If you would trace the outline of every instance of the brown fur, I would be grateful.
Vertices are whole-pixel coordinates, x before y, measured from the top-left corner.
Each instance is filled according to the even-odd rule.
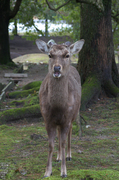
[[[54,145],[54,139],[56,135],[56,129],[58,126],[59,148],[58,154],[57,158],[57,162],[58,161],[62,160],[61,167],[61,176],[65,178],[67,174],[66,170],[65,153],[66,138],[68,135],[68,148],[67,159],[71,160],[71,141],[72,123],[75,119],[78,113],[80,107],[81,101],[81,86],[80,77],[77,71],[74,67],[70,65],[70,58],[66,58],[65,56],[70,53],[69,48],[64,45],[55,45],[53,46],[52,46],[49,53],[51,57],[49,60],[49,72],[43,82],[41,86],[39,94],[40,102],[41,113],[42,113],[45,123],[46,129],[48,134],[49,142],[49,152],[47,165],[46,169],[45,176],[46,177],[50,176],[52,172],[52,156]],[[59,78],[54,78],[53,75],[53,68],[56,64],[56,66],[61,66],[61,77]]]

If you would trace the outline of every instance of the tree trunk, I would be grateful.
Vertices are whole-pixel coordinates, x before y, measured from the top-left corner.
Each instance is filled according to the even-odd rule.
[[[10,9],[10,0],[0,0],[0,64],[7,64],[12,62],[13,63],[10,56],[9,43],[9,35],[8,30],[9,20],[14,17],[17,13],[18,11],[22,0],[17,0],[15,1],[15,5],[12,11]]]
[[[46,15],[45,24],[45,37],[48,37],[48,20]]]
[[[10,55],[9,44],[9,40],[8,29],[9,19],[5,16],[7,16],[7,14],[3,8],[2,9],[0,5],[0,64],[6,64],[10,62],[12,62]],[[8,7],[9,6],[6,6],[6,10]]]
[[[79,55],[78,68],[79,73],[80,73],[83,86],[84,87],[86,82],[87,84],[87,80],[89,77],[93,79],[95,78],[93,77],[97,78],[97,82],[99,83],[99,87],[103,87],[108,96],[116,96],[119,94],[119,90],[116,85],[118,74],[114,57],[113,35],[112,34],[111,13],[111,0],[107,1],[108,0],[103,0],[104,7],[104,11],[99,10],[95,5],[89,4],[81,4],[81,38],[85,39],[85,44],[82,50]],[[90,97],[87,96],[88,92],[83,87],[82,94],[82,106],[84,110],[84,108],[91,98],[93,98],[96,93],[99,93],[101,89],[102,88],[98,88],[98,92],[97,91],[97,89],[93,88],[91,95]],[[89,88],[86,89],[92,89],[92,87],[91,80],[88,84]],[[84,97],[87,98],[86,102],[83,101]],[[94,88],[95,86],[95,82],[94,84]],[[114,76],[111,75],[113,74]],[[115,76],[115,81],[114,79]]]
[[[13,33],[15,36],[19,36],[18,35],[17,23],[17,19],[14,19],[14,26]]]

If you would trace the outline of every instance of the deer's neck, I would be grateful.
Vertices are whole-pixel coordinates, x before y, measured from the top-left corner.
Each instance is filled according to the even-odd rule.
[[[58,79],[56,79],[52,77],[50,77],[50,79],[48,89],[49,102],[52,107],[63,107],[67,104],[68,100],[68,77],[66,76],[64,77],[62,77]]]

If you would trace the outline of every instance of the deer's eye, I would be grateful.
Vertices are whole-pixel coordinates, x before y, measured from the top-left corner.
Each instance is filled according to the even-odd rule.
[[[49,55],[48,55],[50,59],[51,57],[50,53]]]
[[[68,53],[65,57],[65,58],[69,58],[69,54]]]

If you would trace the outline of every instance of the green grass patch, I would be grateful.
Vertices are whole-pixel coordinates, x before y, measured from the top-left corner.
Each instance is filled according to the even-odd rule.
[[[90,126],[86,129],[84,121],[82,124],[83,132],[83,137],[80,139],[78,135],[79,130],[76,122],[73,122],[72,147],[72,162],[66,162],[67,166],[67,172],[68,176],[64,179],[73,180],[113,180],[118,180],[119,178],[119,139],[119,114],[118,99],[106,99],[104,100],[100,100],[96,103],[91,105],[86,111],[81,112],[81,116],[85,119]],[[47,134],[45,129],[45,125],[43,121],[35,122],[33,117],[31,122],[27,121],[22,118],[22,120],[16,123],[1,125],[0,128],[0,179],[13,180],[21,179],[34,180],[40,180],[44,175],[47,162],[48,146],[48,139]],[[53,175],[46,179],[52,179],[50,180],[59,179],[63,179],[60,177],[61,163],[56,162],[57,153],[58,145],[58,140],[56,137],[55,142],[55,146],[54,150],[52,164],[53,166],[52,171]]]

